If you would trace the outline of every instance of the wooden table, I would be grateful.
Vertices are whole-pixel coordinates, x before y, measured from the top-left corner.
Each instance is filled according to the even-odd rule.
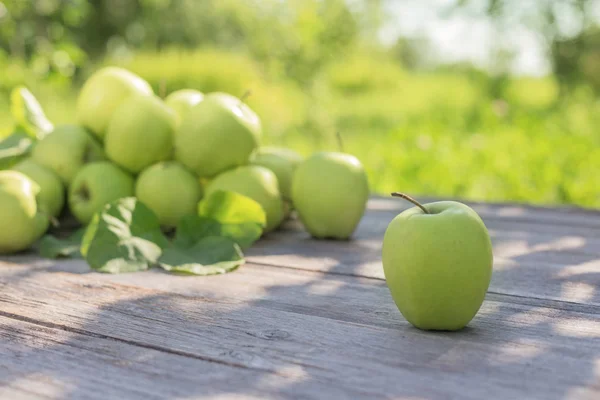
[[[210,277],[179,277],[155,271],[120,275],[92,274],[82,260],[50,261],[27,255],[4,257],[0,263],[0,399],[240,399],[244,398],[359,399],[389,398],[408,399],[600,399],[600,212],[566,209],[550,209],[505,205],[474,205],[487,224],[494,241],[495,261],[492,283],[484,305],[469,327],[457,333],[427,333],[411,327],[397,310],[384,283],[380,255],[381,238],[389,221],[405,206],[403,202],[391,199],[373,199],[353,242],[316,241],[293,225],[262,240],[249,252],[249,262],[234,273]]]

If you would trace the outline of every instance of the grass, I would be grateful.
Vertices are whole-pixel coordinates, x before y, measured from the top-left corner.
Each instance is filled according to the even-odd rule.
[[[335,134],[338,130],[343,136],[345,150],[356,155],[365,164],[373,192],[403,191],[411,194],[493,201],[515,201],[542,204],[571,204],[600,208],[600,190],[597,182],[600,172],[600,104],[590,92],[580,90],[557,102],[558,90],[552,79],[514,79],[507,84],[504,100],[491,99],[481,78],[452,72],[413,73],[402,70],[398,65],[376,54],[351,55],[328,68],[308,87],[301,87],[269,71],[242,54],[233,54],[209,49],[195,52],[167,51],[161,54],[139,54],[125,62],[106,61],[129,68],[149,81],[157,91],[163,80],[170,91],[185,87],[194,87],[206,92],[220,90],[240,95],[250,88],[252,95],[247,102],[260,114],[265,125],[265,144],[292,147],[306,155],[319,150],[337,150]],[[53,120],[59,122],[73,122],[77,85],[51,84],[33,80],[28,82]],[[0,100],[0,132],[7,132],[10,126],[7,98],[5,94]]]

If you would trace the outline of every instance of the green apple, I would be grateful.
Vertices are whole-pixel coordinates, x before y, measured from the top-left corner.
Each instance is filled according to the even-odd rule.
[[[183,119],[175,136],[175,158],[199,176],[209,178],[231,168],[247,164],[253,151],[257,148],[262,134],[260,119],[253,111],[238,98],[224,93],[213,93],[208,95],[190,110]]]
[[[382,257],[385,277],[395,303],[405,318],[416,327],[425,330],[457,330],[466,326],[476,314],[482,304],[491,279],[493,258],[491,241],[487,230],[482,220],[474,210],[463,204],[451,201],[443,201],[421,205],[408,196],[401,194],[395,194],[419,205],[399,214],[391,222],[386,230],[383,242]]]
[[[150,95],[153,93],[149,84],[144,80],[138,76],[124,69],[115,67],[107,67],[99,70],[88,79],[84,85],[79,95],[77,103],[77,116],[80,123],[91,131],[100,139],[104,138],[110,120],[113,114],[120,106],[123,101],[132,95]]]
[[[365,209],[369,194],[368,180],[362,164],[356,157],[348,154],[333,152],[320,152],[314,154],[299,165],[294,175],[292,186],[292,202],[304,226],[313,237],[318,238],[347,239],[351,236],[361,219]]]
[[[36,144],[32,152],[32,159],[38,164],[50,169],[58,175],[65,185],[69,185],[82,166],[88,162],[104,160],[105,156],[101,147],[87,131],[84,127],[73,125],[62,125],[56,127],[53,131]]]
[[[175,227],[183,216],[196,213],[197,205],[202,196],[202,189],[197,178],[183,166],[179,163],[172,161],[158,163],[144,170],[139,176],[135,185],[135,194],[137,198],[155,212],[159,219],[161,225],[167,227]]]
[[[173,136],[176,123],[176,115],[158,96],[131,96],[121,104],[119,108],[114,114],[109,124],[105,138],[105,150],[108,157],[117,164],[130,172],[137,174],[154,163],[171,159],[173,150]]]
[[[47,229],[49,225],[49,218],[39,209],[37,196],[39,192],[39,186],[25,175],[17,171],[10,171],[6,170],[0,172],[0,254],[12,253],[24,250],[32,245]]]
[[[109,203],[120,198],[133,196],[134,192],[134,181],[133,177],[112,163],[106,161],[102,162],[91,163],[83,167],[73,181],[69,188],[68,198],[69,208],[74,216],[83,224],[89,223],[95,213],[101,211],[104,206]]]
[[[65,200],[65,189],[62,182],[59,177],[50,169],[40,165],[31,159],[25,159],[11,169],[22,173],[38,184],[40,191],[38,195],[38,199],[40,204],[40,208],[52,217],[57,217],[61,212],[63,208]]]
[[[204,94],[196,90],[190,89],[183,89],[170,93],[165,99],[165,103],[174,110],[178,117],[180,122],[186,114],[196,105],[201,102],[204,98]]]
[[[252,164],[264,166],[274,172],[278,180],[280,191],[282,196],[285,200],[290,201],[291,197],[292,179],[297,166],[300,164],[303,159],[301,155],[291,149],[271,147],[261,147],[255,154],[252,160]]]
[[[280,195],[277,179],[274,173],[268,169],[260,166],[243,166],[225,172],[219,175],[207,184],[205,189],[207,196],[218,190],[233,191],[253,199],[261,205],[265,211],[267,220],[266,233],[275,229],[282,223],[284,215],[284,208],[283,201]]]

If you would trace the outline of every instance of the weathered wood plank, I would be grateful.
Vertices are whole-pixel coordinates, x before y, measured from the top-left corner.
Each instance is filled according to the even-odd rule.
[[[250,279],[236,286],[221,285],[222,298],[205,296],[204,284],[212,279],[197,279],[200,296],[183,296],[119,285],[97,280],[92,276],[81,277],[62,273],[41,272],[30,276],[13,276],[3,274],[0,307],[3,313],[13,313],[45,323],[55,323],[67,328],[124,341],[135,341],[137,345],[164,349],[205,359],[283,374],[290,370],[304,377],[292,389],[301,396],[307,383],[328,382],[334,387],[342,387],[360,397],[387,396],[422,396],[426,398],[501,398],[562,399],[573,394],[590,399],[600,395],[600,316],[581,309],[574,311],[536,305],[508,303],[495,299],[488,301],[470,329],[452,334],[437,334],[422,332],[410,327],[395,311],[385,285],[376,281],[342,277],[327,277],[331,282],[323,284],[323,276],[315,276],[313,283],[264,285],[267,294],[255,301],[236,294],[261,284]],[[296,302],[278,301],[279,295],[294,290]],[[362,322],[365,314],[371,314],[370,320]],[[215,281],[238,275],[215,277]]]
[[[244,399],[295,397],[294,386],[301,377],[290,371],[288,375],[279,375],[249,368],[230,366],[172,353],[134,345],[107,337],[91,336],[48,326],[53,324],[41,324],[0,316],[0,399],[145,399],[226,397]],[[304,386],[302,394],[304,398],[319,399],[324,392],[340,398],[346,398],[354,393],[315,380]]]

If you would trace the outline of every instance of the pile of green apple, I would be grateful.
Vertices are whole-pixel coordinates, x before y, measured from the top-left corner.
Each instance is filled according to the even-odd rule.
[[[352,235],[364,212],[369,192],[366,175],[361,163],[353,156],[339,152],[319,152],[305,159],[291,149],[261,147],[262,128],[260,118],[243,100],[226,93],[205,94],[193,89],[176,90],[163,99],[154,94],[150,84],[131,72],[117,67],[107,67],[98,71],[87,80],[79,94],[75,115],[78,124],[54,126],[46,117],[33,96],[25,88],[13,92],[13,112],[20,130],[0,144],[0,207],[0,253],[15,253],[31,247],[47,230],[67,216],[72,216],[83,226],[90,224],[98,214],[120,199],[133,198],[142,203],[155,215],[163,231],[174,231],[185,216],[197,215],[201,200],[221,191],[234,192],[251,199],[261,206],[266,216],[264,233],[275,231],[294,209],[310,234],[317,238],[347,239]]]

